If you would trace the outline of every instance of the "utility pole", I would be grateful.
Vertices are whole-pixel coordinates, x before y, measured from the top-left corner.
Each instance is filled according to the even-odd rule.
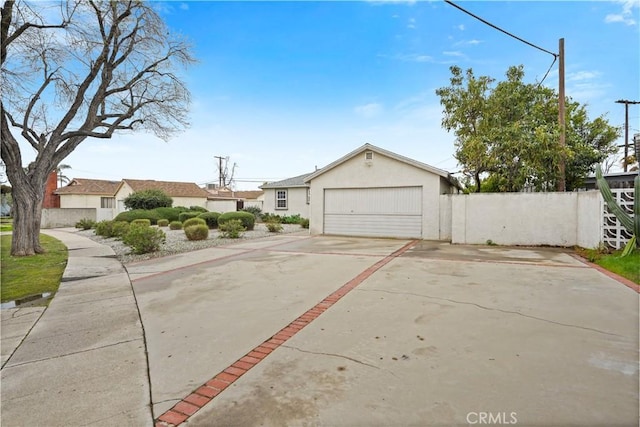
[[[560,175],[557,186],[557,191],[562,192],[566,191],[566,181],[565,174],[566,170],[565,157],[566,133],[565,118],[565,65],[564,42],[564,38],[559,38],[559,45],[559,108],[558,119],[560,131],[560,144],[561,154],[559,164],[559,175]]]
[[[223,185],[223,175],[222,162],[224,158],[224,157],[219,156],[215,156],[213,157],[219,160],[219,188],[222,189]]]
[[[629,140],[628,142],[629,120],[629,104],[640,104],[640,101],[620,100],[615,101],[615,103],[625,104],[625,126],[624,153],[624,157],[623,164],[624,172],[627,172],[628,168],[628,164],[627,159],[629,155],[628,152]],[[640,161],[640,158],[635,160]]]

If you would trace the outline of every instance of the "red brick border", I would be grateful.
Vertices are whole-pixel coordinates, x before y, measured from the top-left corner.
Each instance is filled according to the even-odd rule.
[[[207,404],[249,370],[266,358],[269,354],[282,345],[301,330],[378,270],[417,244],[418,240],[414,240],[372,265],[342,286],[313,307],[294,320],[271,337],[259,345],[184,398],[170,409],[158,417],[155,422],[155,427],[163,427],[178,426]]]
[[[638,293],[640,293],[640,285],[624,277],[610,271],[596,264],[589,261],[580,255],[573,252],[572,256],[586,265],[597,270],[603,274],[617,281],[633,290]]]

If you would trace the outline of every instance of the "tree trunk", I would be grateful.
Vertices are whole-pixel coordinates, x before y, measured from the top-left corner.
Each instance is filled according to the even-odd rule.
[[[12,210],[13,218],[13,229],[12,238],[11,255],[16,256],[27,256],[45,252],[40,243],[39,238],[41,222],[42,203],[45,189],[44,183],[39,186],[37,185],[33,186],[26,182],[26,185],[15,185],[13,188],[13,206]]]
[[[479,193],[481,192],[481,184],[480,173],[479,171],[475,173],[476,188],[476,192]]]

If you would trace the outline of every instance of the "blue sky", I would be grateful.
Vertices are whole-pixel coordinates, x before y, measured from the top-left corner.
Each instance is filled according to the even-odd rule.
[[[249,2],[175,1],[155,4],[171,29],[190,39],[199,62],[184,74],[193,97],[190,128],[167,143],[147,134],[120,135],[110,140],[86,140],[65,162],[73,167],[65,173],[70,177],[109,179],[132,178],[197,182],[217,182],[216,156],[230,156],[230,163],[236,163],[237,189],[256,189],[262,181],[282,179],[312,171],[329,163],[367,142],[452,172],[459,170],[454,154],[454,136],[441,129],[442,110],[435,89],[448,85],[451,65],[474,69],[474,73],[501,79],[509,66],[524,64],[526,81],[542,80],[554,57],[502,34],[441,1],[343,2]],[[558,38],[565,38],[567,95],[588,106],[591,119],[605,113],[613,125],[624,125],[624,106],[614,102],[619,99],[640,100],[640,1],[629,2],[521,2],[458,2],[461,6],[516,35],[550,51],[558,52]],[[630,106],[630,135],[640,132],[640,104]],[[557,88],[558,69],[556,62],[544,84]]]

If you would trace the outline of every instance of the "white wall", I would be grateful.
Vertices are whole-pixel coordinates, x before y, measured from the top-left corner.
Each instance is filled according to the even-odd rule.
[[[311,192],[310,229],[311,234],[322,234],[324,230],[324,189],[337,188],[361,188],[384,187],[422,186],[423,190],[422,198],[423,210],[422,238],[437,240],[440,236],[440,210],[439,206],[441,187],[440,176],[385,156],[376,152],[371,162],[365,161],[364,153],[359,154],[336,167],[315,178],[311,181]]]
[[[114,208],[101,208],[101,198],[106,196],[96,195],[64,194],[60,196],[60,208],[65,209],[90,208],[96,209],[96,214],[94,220],[98,221],[105,220],[111,220],[117,215],[117,205],[114,200]]]
[[[486,193],[451,196],[452,227],[451,242],[459,244],[484,244],[489,240],[502,245],[537,245],[597,247],[601,239],[603,201],[598,191],[555,193]]]
[[[235,212],[237,209],[237,202],[234,200],[208,200],[206,204],[206,209],[211,212],[217,212],[221,213],[230,212]]]
[[[74,227],[77,222],[82,219],[88,219],[96,221],[96,209],[90,208],[43,208],[41,215],[41,227],[46,229],[50,228],[69,227]]]
[[[276,189],[264,189],[264,201],[262,209],[264,213],[276,214],[282,216],[289,216],[297,214],[304,218],[309,218],[309,212],[310,206],[307,202],[307,187],[292,187],[290,188],[278,188],[277,190],[287,190],[287,205],[288,205],[287,209],[276,209],[275,204],[276,206]]]

